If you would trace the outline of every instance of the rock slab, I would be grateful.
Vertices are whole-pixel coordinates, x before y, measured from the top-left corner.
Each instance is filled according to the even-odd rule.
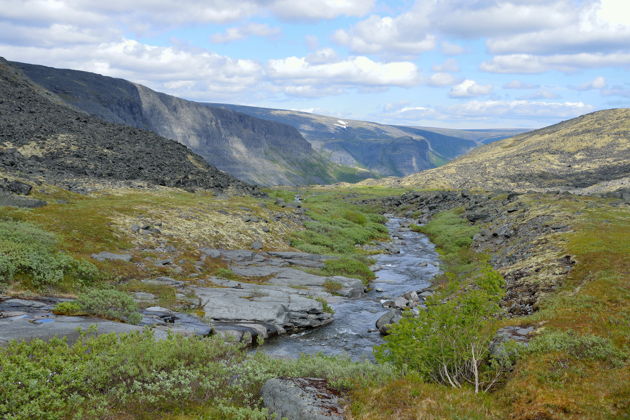
[[[338,392],[329,388],[325,379],[313,378],[275,378],[267,381],[262,387],[262,397],[265,405],[272,414],[276,414],[280,418],[286,418],[290,420],[343,420],[344,411],[342,407]]]

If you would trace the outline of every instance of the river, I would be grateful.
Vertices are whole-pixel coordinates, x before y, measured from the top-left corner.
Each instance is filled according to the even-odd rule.
[[[408,220],[389,216],[387,224],[392,240],[387,246],[397,248],[399,253],[375,255],[376,278],[371,285],[371,291],[361,298],[353,299],[341,299],[330,302],[335,311],[334,322],[327,326],[292,335],[271,339],[259,349],[275,357],[297,357],[300,353],[314,354],[319,352],[330,355],[348,354],[354,360],[373,359],[372,347],[383,342],[381,335],[375,329],[375,321],[388,310],[381,303],[410,291],[415,291],[429,287],[431,279],[439,272],[439,258],[434,246],[425,235],[412,231],[407,227]]]

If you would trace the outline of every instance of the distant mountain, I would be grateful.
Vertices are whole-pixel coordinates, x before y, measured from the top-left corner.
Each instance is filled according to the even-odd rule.
[[[469,151],[480,144],[498,140],[527,131],[514,129],[500,130],[466,130],[400,126],[380,124],[371,122],[343,119],[297,111],[275,109],[216,103],[206,104],[211,107],[222,107],[260,118],[293,126],[318,150],[334,162],[347,165],[362,167],[384,176],[402,176],[441,165]]]
[[[0,58],[0,172],[5,176],[24,178],[36,182],[43,181],[75,190],[88,190],[98,185],[130,185],[134,183],[159,185],[193,189],[200,188],[223,192],[258,193],[258,189],[216,169],[181,144],[159,136],[153,132],[107,122],[72,109],[63,104],[63,100],[52,93],[33,83],[6,61]]]
[[[87,72],[52,68],[44,66],[13,62],[14,66],[22,70],[33,82],[54,93],[70,106],[108,121],[148,130],[186,145],[212,165],[242,180],[263,185],[329,183],[341,180],[352,182],[376,175],[367,171],[334,164],[316,152],[295,128],[230,110],[206,105],[173,97],[127,81]]]
[[[418,188],[509,190],[580,190],[584,192],[602,192],[630,188],[630,108],[599,111],[480,147],[465,155],[441,167],[421,172],[402,178],[393,178],[365,181],[366,184],[375,184],[403,186]]]

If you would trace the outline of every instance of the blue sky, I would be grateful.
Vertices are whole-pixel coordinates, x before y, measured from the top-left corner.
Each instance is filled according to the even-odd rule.
[[[461,128],[540,127],[600,109],[630,106],[630,4],[629,0],[234,0],[107,0],[0,0],[0,55],[10,60],[84,70],[126,79],[186,99],[301,110],[347,118],[397,124]]]

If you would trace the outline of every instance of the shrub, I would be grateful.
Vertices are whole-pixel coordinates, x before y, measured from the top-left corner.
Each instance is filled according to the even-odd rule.
[[[617,348],[609,339],[593,335],[580,335],[573,331],[550,331],[538,336],[531,340],[527,348],[527,353],[534,353],[563,352],[577,359],[586,360],[595,360],[607,362],[616,367],[622,366],[628,358],[628,354]]]
[[[363,225],[365,225],[368,221],[368,219],[366,215],[358,211],[348,210],[346,210],[343,214],[343,218],[347,220],[356,224]]]
[[[75,303],[80,309],[84,313],[111,319],[120,320],[134,324],[140,323],[142,317],[138,310],[137,303],[126,293],[110,289],[93,289],[83,294],[79,295]]]
[[[215,272],[214,274],[218,277],[230,280],[235,280],[239,278],[239,276],[230,269],[226,268],[218,268]]]
[[[483,291],[474,290],[443,303],[437,297],[427,300],[427,308],[414,317],[407,314],[399,323],[392,325],[390,334],[384,338],[385,343],[375,348],[375,357],[382,362],[391,362],[398,367],[415,371],[425,379],[453,386],[459,387],[468,382],[475,383],[477,388],[484,385],[484,373],[481,369],[489,351],[489,344],[493,337],[494,331],[485,327],[486,320],[499,309],[495,301]]]
[[[80,315],[84,314],[81,307],[77,302],[68,301],[66,302],[60,302],[54,307],[53,312],[58,315]]]
[[[90,263],[82,260],[78,260],[58,250],[58,241],[55,235],[29,223],[14,221],[0,221],[0,278],[8,283],[18,278],[27,287],[38,288],[58,285],[64,280],[72,280],[82,284],[86,284],[96,279],[99,273],[96,267]]]
[[[262,353],[250,354],[238,345],[227,343],[216,337],[205,338],[170,335],[165,340],[155,341],[151,330],[121,335],[110,334],[95,336],[86,332],[72,346],[57,338],[49,341],[11,342],[0,350],[0,418],[9,420],[26,419],[54,420],[62,418],[164,418],[184,412],[195,418],[263,419],[270,418],[261,406],[260,389],[267,379],[280,376],[314,376],[328,379],[333,387],[344,389],[391,378],[395,372],[390,365],[381,365],[328,356],[303,356],[296,360],[274,359]]]

